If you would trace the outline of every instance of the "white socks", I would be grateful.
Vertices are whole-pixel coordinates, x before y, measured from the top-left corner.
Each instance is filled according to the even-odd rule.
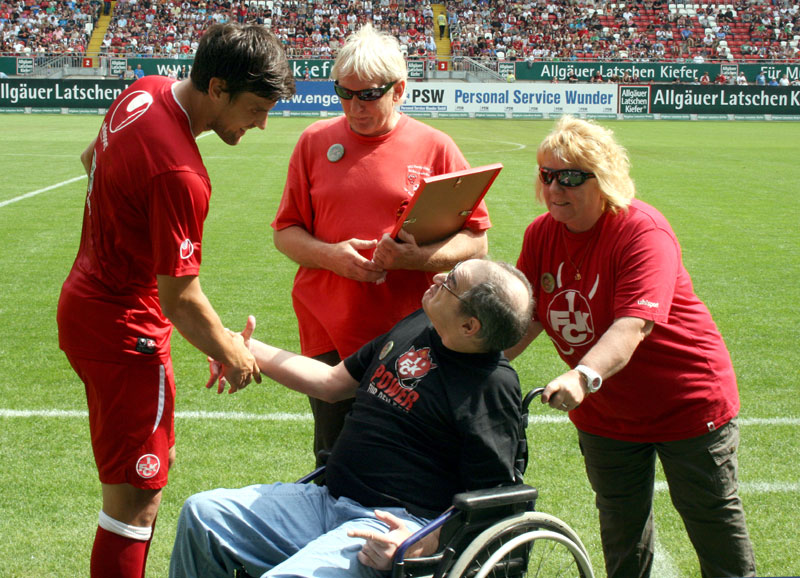
[[[141,541],[149,541],[152,535],[152,527],[139,527],[125,524],[108,516],[102,509],[99,514],[99,526],[104,529],[115,534],[131,539]]]

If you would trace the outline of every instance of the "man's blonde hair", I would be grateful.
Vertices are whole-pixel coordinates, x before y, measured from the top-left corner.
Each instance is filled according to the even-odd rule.
[[[343,77],[354,75],[363,81],[374,81],[383,84],[394,81],[407,81],[407,66],[398,41],[395,37],[385,32],[377,30],[370,24],[366,24],[348,37],[345,44],[339,51],[330,75],[333,80],[338,80]]]
[[[630,164],[626,150],[616,140],[612,131],[593,122],[565,115],[557,123],[554,129],[539,146],[537,153],[537,162],[541,165],[543,156],[548,153],[577,168],[595,174],[607,208],[613,212],[626,211],[635,195],[635,185],[629,174]],[[539,202],[543,202],[543,183],[537,177],[536,182],[536,197]]]

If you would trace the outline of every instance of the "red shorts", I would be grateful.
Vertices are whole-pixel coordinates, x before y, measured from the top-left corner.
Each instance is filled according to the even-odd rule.
[[[175,384],[171,361],[167,359],[164,364],[124,364],[83,359],[68,356],[71,365],[84,383],[87,397],[92,445],[100,481],[105,484],[126,483],[140,489],[160,489],[167,485],[170,450],[175,443],[174,416]]]

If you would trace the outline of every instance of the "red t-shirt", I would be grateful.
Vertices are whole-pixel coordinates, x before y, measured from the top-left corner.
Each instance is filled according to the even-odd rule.
[[[378,239],[392,229],[402,203],[410,199],[418,187],[422,177],[465,169],[469,166],[457,146],[449,136],[403,114],[394,129],[387,134],[376,137],[363,137],[352,131],[345,117],[318,121],[303,132],[292,155],[283,196],[272,227],[276,230],[298,225],[322,242],[335,243],[354,238],[366,240]],[[433,274],[420,271],[391,270],[382,284],[359,282],[341,277],[328,270],[300,267],[295,278],[292,295],[299,326],[302,354],[312,356],[334,350],[343,358],[355,352],[368,341],[392,328],[395,323],[420,307],[421,296],[432,282]],[[488,229],[491,225],[485,203],[481,204],[464,226],[477,231]],[[339,160],[332,160],[337,149],[343,153]]]
[[[80,247],[72,269],[62,288],[58,312],[60,347],[70,355],[99,360],[130,360],[133,356],[158,362],[168,355],[171,325],[161,312],[158,296],[156,275],[179,276],[198,275],[201,259],[201,239],[211,191],[209,178],[193,136],[188,116],[176,100],[172,91],[174,80],[156,76],[148,76],[137,81],[117,98],[106,115],[95,145],[93,169],[89,179]]]
[[[705,304],[694,294],[691,280],[682,263],[680,246],[668,222],[656,209],[636,199],[626,213],[604,214],[591,230],[574,235],[545,212],[527,228],[518,265],[532,284],[537,302],[534,319],[541,322],[563,360],[572,368],[593,347],[615,319],[628,316],[655,321],[653,332],[639,344],[627,366],[604,383],[600,391],[587,396],[578,409],[570,411],[570,418],[580,430],[620,440],[657,442],[691,438],[722,426],[739,412],[739,401],[736,379],[727,348]],[[576,268],[580,270],[581,280],[575,280]]]

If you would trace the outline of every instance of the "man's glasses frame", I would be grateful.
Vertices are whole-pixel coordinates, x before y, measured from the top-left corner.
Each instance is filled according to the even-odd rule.
[[[345,88],[336,81],[334,83],[334,91],[340,99],[347,100],[351,100],[355,97],[364,102],[369,102],[377,100],[383,97],[397,82],[396,80],[382,86],[360,90],[353,90]]]
[[[544,185],[549,185],[555,179],[559,185],[569,188],[577,187],[585,183],[588,179],[597,177],[592,173],[576,169],[568,169],[554,170],[543,167],[539,167],[539,178]]]
[[[456,270],[461,263],[460,262],[455,265],[447,275],[441,285],[448,292],[462,302],[467,309],[471,310],[469,303],[465,300],[462,296],[455,292],[455,289],[451,288],[450,285],[454,279],[454,275]]]
[[[461,302],[468,315],[477,318],[480,322],[480,319],[469,302],[461,295],[459,295],[451,285],[454,280],[454,276],[455,272],[462,262],[458,262],[447,275],[440,286],[456,298]]]

